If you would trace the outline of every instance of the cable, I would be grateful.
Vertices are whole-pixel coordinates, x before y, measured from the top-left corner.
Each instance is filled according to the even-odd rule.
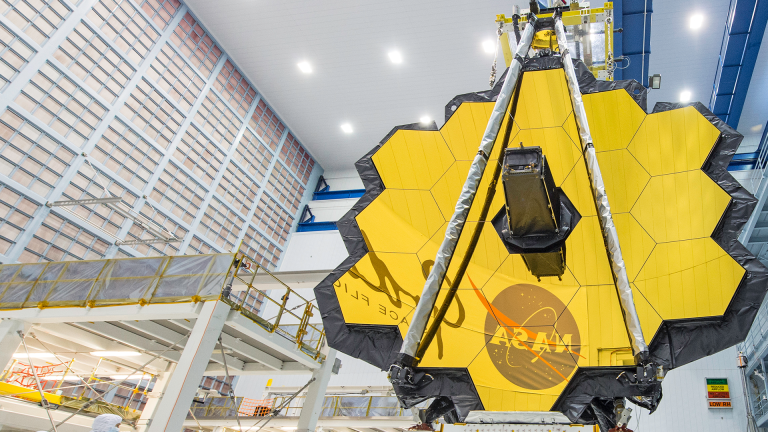
[[[636,420],[636,424],[634,432],[639,432],[640,430],[640,421],[643,410],[638,406],[638,415]]]
[[[97,394],[99,393],[94,388],[90,386],[90,384],[79,375],[74,373],[67,362],[63,362],[60,358],[41,341],[33,334],[29,336],[38,342],[45,350],[49,352],[59,361],[64,364],[68,371],[70,372],[83,382],[90,390]],[[78,385],[76,386],[68,386],[69,388],[76,387],[81,387]],[[59,389],[66,388],[68,387],[59,387]]]
[[[129,376],[141,370],[163,354],[175,348],[179,343],[190,335],[191,330],[172,345],[156,355],[140,367],[135,369],[127,375]],[[97,394],[97,398],[92,399],[58,424],[59,427],[84,409],[88,407],[99,400],[103,400],[104,396],[109,392],[107,390],[102,394]],[[125,378],[117,383],[108,383],[109,386],[117,386],[128,380]],[[55,425],[54,428],[47,432],[57,432]]]
[[[644,67],[645,65],[645,60],[646,54],[645,49],[646,37],[647,15],[647,0],[645,0],[644,4],[643,25],[643,48],[642,52],[641,75],[640,79],[641,85],[644,81],[645,71]]]
[[[224,346],[222,341],[221,334],[219,334],[218,341],[219,345],[221,348],[221,352],[226,378],[229,383],[229,389],[228,394],[233,404],[237,410],[236,415],[236,419],[238,426],[238,430],[242,431],[242,426],[239,419],[239,410],[235,396],[233,391],[227,364],[226,360],[226,356],[224,352]]]
[[[616,66],[616,62],[612,63],[614,64],[614,69],[625,69],[629,67],[631,63],[631,59],[628,57],[623,57],[623,56],[617,59],[621,61],[625,60],[627,61],[627,65],[623,67],[620,67]]]
[[[195,421],[197,424],[200,431],[204,430],[202,426],[199,421],[194,414],[191,407],[190,406],[189,413]],[[239,425],[239,421],[238,419],[238,423]]]
[[[299,394],[307,388],[310,384],[317,379],[313,376],[305,385],[291,396],[285,399],[281,405],[271,411],[267,419],[255,432],[258,432],[266,426],[271,420],[273,418]],[[255,423],[244,431],[248,432],[262,421],[264,419],[261,419]]]
[[[43,408],[44,408],[52,426],[52,431],[58,432],[57,427],[53,419],[49,409],[49,402],[45,397],[36,371],[33,364],[25,339],[23,332],[20,330],[17,332],[21,340],[29,361],[41,399],[41,404]]]

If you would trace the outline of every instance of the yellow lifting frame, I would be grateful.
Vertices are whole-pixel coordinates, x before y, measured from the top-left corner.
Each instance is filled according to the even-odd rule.
[[[601,8],[586,8],[567,11],[563,11],[562,18],[563,23],[567,28],[572,26],[602,22],[604,23],[605,50],[605,65],[595,66],[589,66],[596,78],[609,81],[613,80],[614,61],[613,50],[613,2],[606,2]],[[531,47],[535,49],[550,48],[554,49],[558,47],[554,31],[545,30],[536,33]],[[500,42],[507,68],[511,65],[514,56],[509,47],[509,31],[503,31]],[[496,22],[508,28],[512,25],[513,19],[499,13],[496,17]],[[527,21],[527,14],[521,14],[519,22],[522,27]],[[552,13],[536,15],[540,18],[552,17]],[[604,75],[600,77],[599,71],[607,71]]]

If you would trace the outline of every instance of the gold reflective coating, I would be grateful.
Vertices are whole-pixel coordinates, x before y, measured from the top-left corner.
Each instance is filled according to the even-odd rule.
[[[520,255],[509,255],[489,221],[478,221],[482,200],[475,200],[433,313],[440,306],[476,223],[485,224],[479,243],[444,321],[419,366],[467,368],[486,410],[521,411],[548,411],[578,367],[634,364],[605,250],[584,163],[578,147],[578,135],[562,69],[544,71],[525,72],[510,145],[542,146],[557,186],[561,187],[583,217],[566,242],[566,271],[561,279],[532,277]],[[731,198],[700,169],[719,136],[718,130],[692,107],[646,115],[624,89],[583,96],[645,338],[650,341],[663,320],[723,314],[743,276],[744,270],[710,238]],[[356,217],[370,252],[336,282],[335,288],[346,324],[397,325],[404,335],[450,218],[494,104],[462,102],[440,131],[398,130],[371,158],[387,189]],[[496,142],[478,191],[486,191],[502,143]],[[491,208],[490,218],[504,207],[503,185],[499,181]]]

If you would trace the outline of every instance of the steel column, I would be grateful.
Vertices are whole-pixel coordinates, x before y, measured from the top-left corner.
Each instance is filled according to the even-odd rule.
[[[336,360],[337,350],[330,349],[322,366],[313,372],[314,381],[309,385],[301,412],[298,421],[297,428],[297,432],[314,432],[323,409],[323,403],[329,380],[332,374],[334,365]]]
[[[204,304],[186,344],[178,363],[170,378],[166,389],[158,403],[153,417],[146,430],[150,432],[159,432],[168,430],[175,431],[181,430],[185,419],[217,342],[230,310],[230,306],[220,301],[209,301]]]

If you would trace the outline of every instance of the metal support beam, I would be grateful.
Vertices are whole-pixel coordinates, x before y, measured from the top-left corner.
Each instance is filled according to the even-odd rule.
[[[314,372],[312,376],[316,379],[309,385],[301,412],[298,421],[297,428],[297,432],[314,432],[319,418],[322,412],[325,393],[333,370],[336,359],[337,351],[333,349],[330,349],[321,367]]]
[[[423,337],[447,270],[464,227],[466,219],[472,205],[494,144],[500,131],[504,118],[507,114],[514,90],[522,73],[522,61],[527,55],[531,45],[535,28],[535,15],[529,14],[529,23],[523,31],[519,45],[517,46],[515,59],[508,70],[482,138],[477,154],[474,158],[451,218],[446,228],[444,237],[437,252],[434,263],[425,283],[418,303],[414,311],[396,363],[408,366],[418,362],[417,355]]]
[[[148,432],[178,431],[182,429],[183,424],[207,366],[230,311],[230,306],[220,301],[206,301],[189,337],[177,366],[170,378],[166,391],[160,400],[156,409],[156,413],[147,429]]]
[[[95,322],[93,323],[77,323],[76,325],[79,327],[95,333],[100,334],[138,350],[150,353],[162,352],[168,347],[146,338],[111,324],[103,322]],[[180,352],[172,350],[164,353],[161,358],[169,362],[178,362],[181,356]],[[177,341],[173,341],[168,344],[171,344]]]
[[[262,344],[268,345],[271,349],[300,363],[305,366],[308,370],[314,370],[318,368],[320,364],[296,348],[296,344],[281,336],[275,333],[270,333],[249,319],[238,313],[235,313],[230,315],[227,325],[238,331],[243,333]]]
[[[280,371],[283,367],[283,361],[260,350],[248,344],[225,333],[222,333],[221,337],[223,342],[226,347],[238,352],[262,364],[271,370]],[[175,320],[173,323],[190,331],[193,327],[192,323],[184,320]],[[248,364],[246,363],[246,369]]]
[[[168,363],[166,370],[159,374],[151,392],[147,394],[148,398],[141,415],[137,423],[137,432],[146,432],[152,419],[156,416],[159,403],[167,388],[170,378],[175,370],[176,364],[174,363]]]
[[[731,0],[719,56],[716,74],[709,106],[710,110],[733,128],[737,128],[758,55],[768,19],[768,0]]]
[[[138,304],[132,305],[90,308],[70,307],[40,309],[36,308],[28,308],[2,311],[2,316],[6,318],[13,318],[32,323],[50,323],[58,325],[59,323],[135,320],[196,319],[202,307],[202,303],[190,303],[156,304],[151,304],[144,306]]]
[[[235,371],[234,375],[267,375],[271,376],[280,375],[293,375],[308,374],[313,371],[299,362],[283,362],[283,369],[277,371],[269,367],[257,362],[244,363],[242,370]],[[224,375],[224,369],[223,364],[211,361],[207,367],[205,372],[205,376],[219,376]],[[231,375],[234,372],[230,370]],[[213,356],[216,357],[218,353]]]
[[[75,200],[63,200],[51,202],[47,202],[46,206],[50,208],[53,207],[61,207],[83,205],[105,204],[110,203],[119,203],[122,199],[119,197],[108,197],[104,198],[87,199]]]

